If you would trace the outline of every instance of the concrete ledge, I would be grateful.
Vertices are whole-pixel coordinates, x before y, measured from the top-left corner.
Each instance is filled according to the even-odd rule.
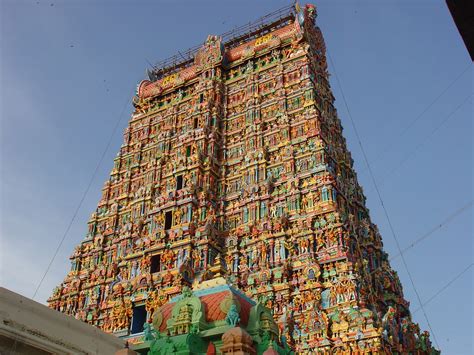
[[[117,351],[124,348],[124,341],[97,328],[76,319],[72,317],[51,309],[46,306],[4,288],[0,287],[0,352],[14,353],[10,347],[13,340],[13,350],[23,344],[37,349],[46,353],[77,354],[113,354]]]

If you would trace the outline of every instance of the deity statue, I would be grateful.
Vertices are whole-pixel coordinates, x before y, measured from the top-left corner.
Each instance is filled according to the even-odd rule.
[[[266,242],[262,241],[261,243],[260,241],[260,256],[259,263],[262,263],[263,265],[267,265],[268,261],[267,256],[267,247]]]
[[[201,260],[202,262],[201,254],[200,250],[196,249],[195,248],[192,252],[192,256],[194,261],[194,267],[196,268],[200,268],[201,266]]]
[[[165,219],[164,214],[165,213],[158,213],[155,218],[155,220],[156,224],[162,228],[164,228]]]
[[[115,304],[113,310],[112,324],[112,328],[114,331],[123,329],[128,328],[129,324],[132,314],[132,305],[130,300],[121,300],[123,301],[118,300]]]
[[[225,320],[227,324],[233,327],[238,326],[236,325],[240,322],[240,318],[239,313],[235,304],[231,304],[226,316]]]
[[[175,224],[181,224],[181,220],[183,213],[182,209],[180,208],[176,208],[174,211],[174,218]]]
[[[171,269],[175,260],[175,254],[173,250],[169,248],[168,248],[164,250],[161,256],[161,262],[166,268]]]

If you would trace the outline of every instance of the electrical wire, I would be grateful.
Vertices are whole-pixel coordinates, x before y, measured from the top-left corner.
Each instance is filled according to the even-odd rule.
[[[445,290],[448,288],[458,279],[471,268],[474,264],[474,263],[471,263],[462,271],[458,274],[445,285],[434,294],[426,301],[423,303],[423,307],[427,305],[428,304],[440,294]],[[412,312],[412,314],[413,314],[423,308],[419,307],[417,309]]]
[[[401,133],[397,135],[397,138],[392,140],[393,141],[386,146],[375,159],[372,160],[372,164],[378,161],[390,150],[391,150],[396,143],[399,142],[400,138],[407,133],[412,126],[439,100],[471,67],[472,63],[469,63],[467,67],[463,69],[459,75],[446,87],[428,104],[423,111],[419,114],[405,127]],[[364,169],[358,173],[360,175],[368,170],[368,169]]]
[[[396,258],[422,241],[426,239],[439,229],[440,229],[448,223],[458,216],[463,212],[473,206],[474,200],[472,200],[466,204],[462,207],[453,213],[444,220],[439,224],[434,227],[429,231],[420,237],[413,241],[410,245],[406,247],[399,253],[390,258],[389,261],[396,259]]]
[[[382,179],[379,185],[383,185],[394,173],[397,170],[417,152],[436,132],[463,106],[468,100],[474,96],[474,94],[469,95],[447,116],[431,131],[429,135],[424,138],[414,149],[410,150],[400,162]]]
[[[43,283],[45,278],[49,271],[72,226],[85,199],[91,187],[101,165],[111,144],[122,119],[122,117],[128,105],[131,101],[130,96],[127,96],[127,99],[119,116],[111,135],[110,136],[106,146],[97,164],[93,173],[85,190],[83,194],[64,233],[44,273],[33,294],[32,299],[34,299]]]
[[[425,239],[426,239],[433,234],[438,230],[445,226],[450,222],[456,217],[466,210],[470,208],[473,204],[474,200],[473,200],[468,203],[454,212],[440,223],[434,227],[429,231],[420,237],[416,239],[408,246],[403,249],[402,252],[403,253],[414,247],[420,242]],[[373,269],[369,274],[371,275],[378,271],[382,269],[383,265],[382,265]],[[401,255],[399,253],[394,256],[388,259],[391,261]]]
[[[389,227],[396,243],[397,248],[400,253],[404,266],[406,270],[415,293],[424,315],[425,319],[430,330],[437,347],[439,348],[438,342],[426,312],[421,301],[421,299],[413,278],[401,249],[401,247],[383,200],[368,159],[353,118],[352,116],[343,91],[342,86],[338,77],[336,69],[331,57],[329,50],[327,53],[332,66],[334,70],[334,74],[340,88],[342,97],[356,136],[359,145],[361,150],[370,175],[378,196],[381,205],[389,225]]]

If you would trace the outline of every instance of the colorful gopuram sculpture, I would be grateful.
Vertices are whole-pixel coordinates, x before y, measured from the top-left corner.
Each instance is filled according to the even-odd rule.
[[[71,256],[72,269],[48,301],[51,307],[128,339],[136,347],[150,339],[150,322],[158,309],[193,285],[221,275],[252,299],[270,308],[286,344],[297,353],[343,354],[434,353],[427,332],[422,332],[413,321],[396,272],[391,269],[377,227],[371,222],[362,189],[358,183],[351,156],[347,148],[329,84],[324,42],[320,29],[315,25],[316,9],[312,4],[281,11],[234,37],[209,36],[203,46],[193,52],[187,52],[181,61],[153,69],[139,85],[134,100],[135,111],[124,134],[124,140],[96,211],[91,215],[87,235]],[[179,332],[200,332],[188,321],[195,318],[184,305],[174,322],[183,322]]]
[[[283,354],[294,354],[291,350],[283,337],[283,342],[280,341],[279,330],[270,310],[261,303],[257,303],[233,287],[228,285],[223,277],[218,277],[198,284],[192,290],[185,286],[181,294],[175,297],[155,311],[153,317],[153,329],[151,323],[145,323],[144,340],[135,346],[136,351],[149,349],[149,355],[180,354],[256,354],[260,355]]]

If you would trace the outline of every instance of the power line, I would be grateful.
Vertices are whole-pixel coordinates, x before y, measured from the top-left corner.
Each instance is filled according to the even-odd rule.
[[[446,218],[446,219],[419,238],[415,239],[413,243],[403,249],[401,253],[405,253],[408,250],[416,246],[418,243],[432,235],[435,232],[445,226],[450,222],[456,217],[469,208],[473,205],[474,201],[473,200],[456,211]],[[381,265],[371,270],[369,274],[371,275],[384,267]],[[391,261],[401,255],[400,252],[394,256],[387,261]]]
[[[58,253],[75,220],[80,209],[89,191],[101,165],[110,146],[121,121],[122,121],[122,117],[128,104],[130,103],[130,96],[127,96],[127,100],[119,116],[111,135],[110,136],[106,146],[96,166],[94,171],[84,192],[62,237],[42,277],[33,294],[32,299],[35,298]]]
[[[343,91],[342,86],[338,77],[336,69],[328,50],[327,54],[333,67],[335,76],[339,86],[343,100],[355,133],[370,175],[373,183],[376,189],[378,197],[382,207],[390,228],[392,234],[395,240],[398,249],[402,258],[402,260],[417,298],[422,310],[427,323],[437,347],[439,347],[435,334],[432,328],[425,310],[421,301],[421,299],[406,261],[401,249],[400,245],[390,218],[386,209],[379,189],[366,154],[365,150],[363,146],[358,132],[354,121],[349,108]]]
[[[426,301],[422,305],[425,306],[429,303],[445,290],[448,288],[458,279],[474,265],[474,263],[471,263],[462,271],[452,279],[445,285],[440,289]],[[419,307],[414,311],[411,313],[413,314],[420,310],[422,308],[420,307]]]
[[[455,114],[470,98],[474,96],[472,93],[466,97],[459,105],[434,128],[428,136],[424,139],[402,159],[399,164],[396,165],[394,169],[393,169],[387,174],[385,178],[383,178],[380,184],[382,185],[388,178],[392,176],[394,172],[398,169],[416,153],[435,133]]]
[[[444,226],[451,221],[456,217],[471,207],[473,206],[474,200],[472,200],[466,204],[462,207],[453,213],[449,216],[443,221],[439,224],[434,227],[429,231],[420,237],[413,241],[410,245],[406,247],[398,254],[397,254],[389,259],[391,261],[401,255],[401,253],[405,253],[408,250],[412,248],[416,245],[430,236],[435,232]]]
[[[397,137],[398,138],[394,140],[385,147],[375,159],[373,159],[372,163],[376,162],[382,158],[395,144],[395,143],[399,141],[400,137],[407,133],[410,128],[434,105],[461,77],[472,67],[470,62],[469,65],[444,89],[435,98],[427,107],[410,122]],[[359,173],[363,173],[368,170],[365,169]]]

